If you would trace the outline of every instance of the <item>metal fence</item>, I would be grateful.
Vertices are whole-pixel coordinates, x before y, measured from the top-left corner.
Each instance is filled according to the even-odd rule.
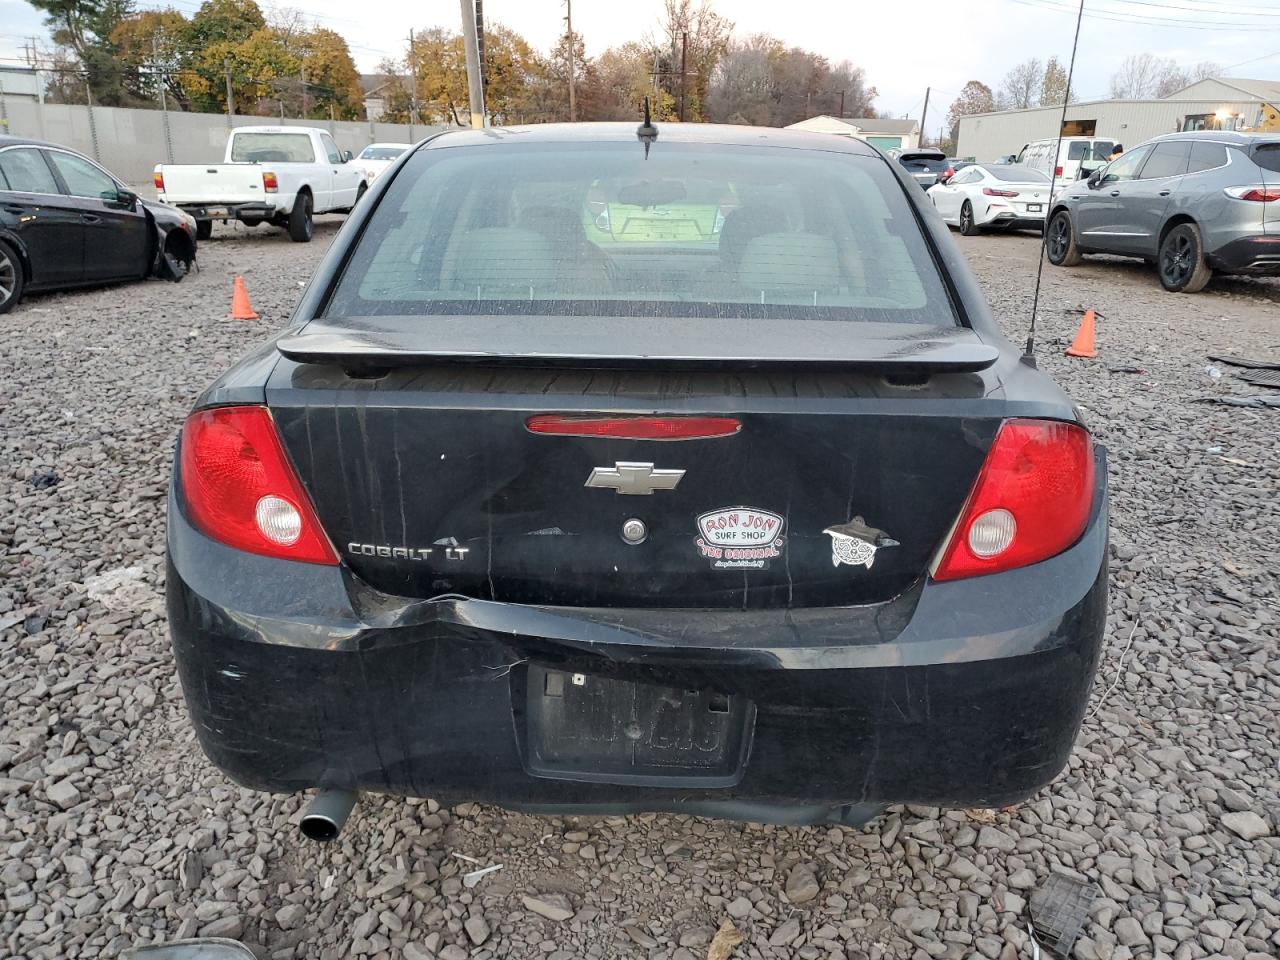
[[[229,127],[289,124],[326,128],[341,148],[357,154],[372,141],[413,143],[441,127],[357,121],[309,120],[236,115],[229,121],[227,115],[48,103],[10,97],[4,99],[2,121],[7,129],[0,132],[62,144],[92,157],[127,183],[140,186],[149,184],[156,163],[210,163],[222,161]]]

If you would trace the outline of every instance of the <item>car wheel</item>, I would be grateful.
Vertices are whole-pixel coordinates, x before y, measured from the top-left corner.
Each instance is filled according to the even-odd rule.
[[[959,225],[959,230],[962,236],[973,236],[978,234],[978,229],[975,224],[973,210],[970,202],[966,200],[963,204],[960,212]]]
[[[0,314],[6,313],[20,301],[23,292],[24,278],[22,265],[17,255],[8,244],[0,241]]]
[[[198,220],[196,227],[196,238],[201,241],[210,239],[213,231],[213,222],[210,220]]]
[[[290,238],[295,242],[309,242],[313,235],[313,220],[311,195],[304,191],[298,194],[288,219],[288,227]]]
[[[1046,251],[1049,262],[1057,266],[1074,266],[1080,263],[1082,258],[1076,242],[1070,215],[1067,211],[1063,210],[1055,214],[1049,224],[1046,242]]]
[[[1200,231],[1194,223],[1183,223],[1170,230],[1161,245],[1158,260],[1158,270],[1161,282],[1165,289],[1172,292],[1194,293],[1203,290],[1212,276],[1212,270],[1205,262]]]

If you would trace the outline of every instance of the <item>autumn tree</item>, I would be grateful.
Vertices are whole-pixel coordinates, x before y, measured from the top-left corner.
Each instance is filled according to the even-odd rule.
[[[190,25],[185,16],[174,9],[144,11],[121,20],[111,31],[110,40],[123,71],[125,87],[131,97],[141,100],[158,99],[162,89],[171,105],[186,109],[190,104],[180,81],[180,70],[187,53],[186,38]]]
[[[1003,109],[1023,109],[1037,106],[1043,82],[1044,72],[1039,58],[1030,58],[1008,71],[1001,82],[997,103]]]
[[[129,95],[126,83],[126,67],[119,59],[111,35],[118,25],[133,13],[133,0],[31,0],[31,5],[45,14],[45,24],[49,27],[54,43],[70,51],[72,58],[79,66],[96,102],[107,105],[124,105]]]
[[[717,64],[729,45],[733,23],[714,11],[711,0],[665,0],[660,38],[652,44],[659,51],[660,87],[670,95],[678,110],[683,90],[685,117],[688,121],[705,119],[704,110],[711,78]]]
[[[991,112],[996,109],[995,97],[990,87],[977,80],[969,80],[962,89],[959,96],[950,106],[947,115],[947,127],[954,142],[958,137],[959,122],[962,117]]]
[[[631,120],[639,117],[643,100],[649,97],[653,114],[660,117],[671,115],[676,107],[674,97],[660,86],[655,93],[653,71],[658,58],[655,50],[641,43],[632,41],[615,48],[608,49],[593,60],[589,80],[594,86],[588,97],[588,111],[584,112],[580,103],[579,116],[588,120]]]
[[[1042,106],[1059,105],[1069,100],[1067,71],[1059,64],[1056,56],[1051,56],[1045,65],[1039,96],[1039,101]]]

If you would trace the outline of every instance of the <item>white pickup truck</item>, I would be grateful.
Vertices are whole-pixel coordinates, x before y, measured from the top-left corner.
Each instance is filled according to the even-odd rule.
[[[305,243],[312,238],[314,213],[349,212],[368,187],[364,167],[352,162],[352,153],[341,151],[329,132],[314,127],[256,126],[232,130],[222,164],[156,164],[154,182],[160,201],[179,207],[196,219],[198,240],[210,237],[213,221],[239,220],[250,227],[265,222],[287,229],[292,240]]]

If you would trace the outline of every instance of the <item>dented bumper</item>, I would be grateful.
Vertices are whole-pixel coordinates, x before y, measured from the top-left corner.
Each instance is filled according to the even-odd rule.
[[[548,810],[610,809],[749,809],[752,804],[794,808],[907,801],[952,806],[1000,805],[1022,800],[1053,779],[1066,763],[1092,683],[1105,621],[1107,533],[1105,458],[1100,456],[1094,514],[1083,539],[1059,557],[1020,570],[948,583],[922,582],[889,603],[857,608],[742,611],[552,608],[452,598],[413,602],[376,592],[341,568],[292,563],[238,553],[199,534],[170,497],[168,600],[171,635],[185,694],[200,742],[213,763],[242,785],[280,793],[325,786]],[[722,770],[615,774],[611,767],[547,770],[541,750],[531,748],[530,677],[542,684],[548,671],[577,676],[582,683],[630,682],[723,697],[743,723]]]

